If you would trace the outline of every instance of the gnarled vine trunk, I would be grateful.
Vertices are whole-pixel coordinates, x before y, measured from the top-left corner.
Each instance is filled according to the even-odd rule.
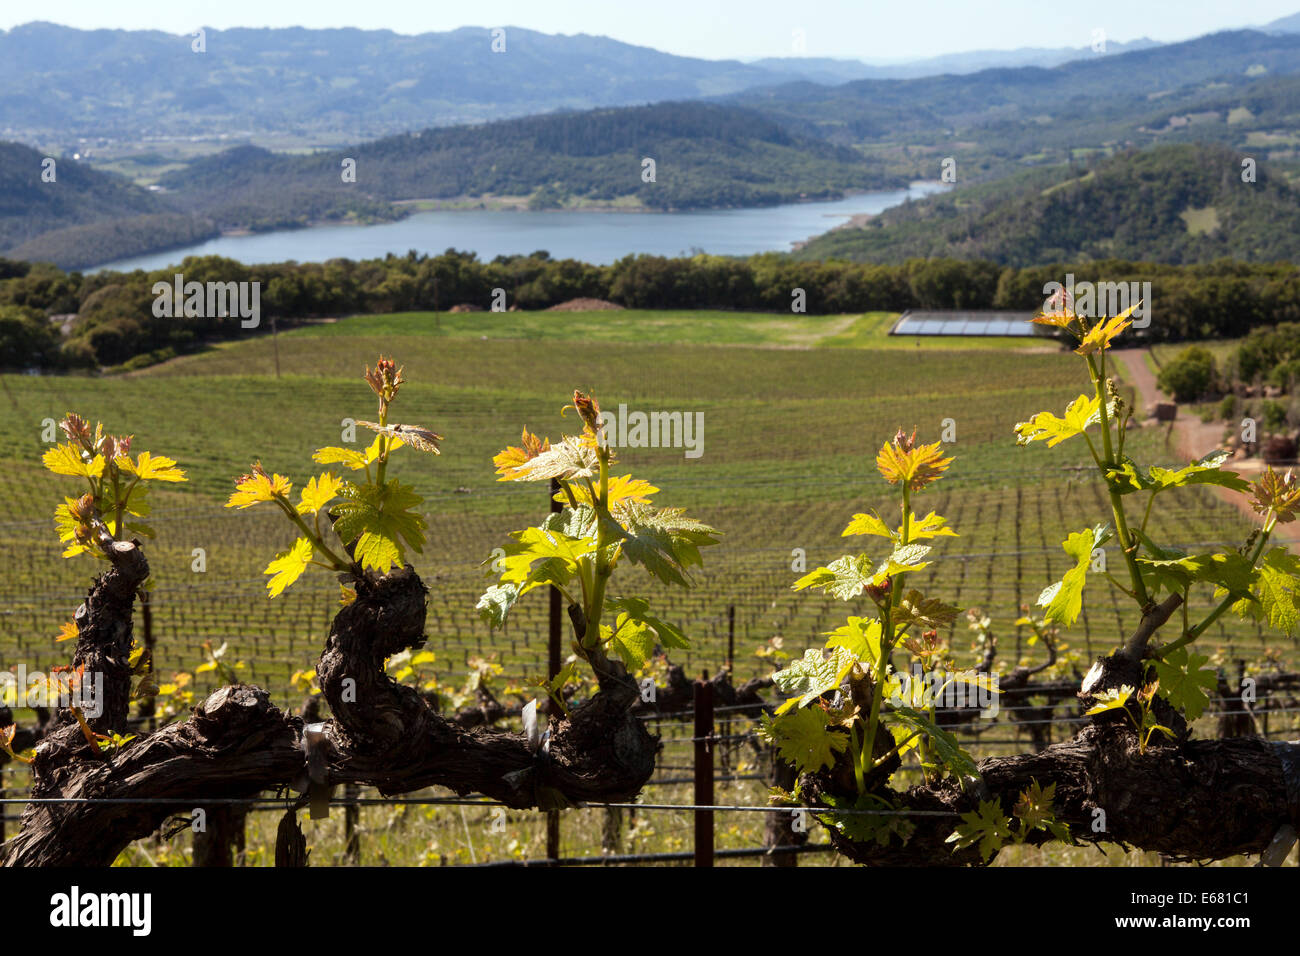
[[[827,829],[838,851],[856,862],[875,865],[940,866],[980,864],[982,858],[975,847],[955,852],[947,839],[959,821],[956,815],[976,810],[981,801],[995,800],[1008,818],[1023,791],[1035,784],[1054,787],[1053,814],[1080,843],[1111,843],[1160,852],[1172,860],[1216,860],[1238,855],[1263,853],[1287,827],[1300,828],[1300,742],[1275,742],[1257,736],[1207,740],[1188,740],[1185,720],[1159,696],[1152,703],[1160,722],[1175,732],[1173,741],[1157,732],[1144,749],[1124,710],[1102,712],[1069,741],[1053,744],[1036,753],[987,758],[979,762],[980,783],[964,785],[949,778],[898,793],[882,788],[876,791],[904,810],[921,812],[908,818],[914,829],[905,843],[893,835],[884,846],[873,840],[853,840],[832,827]],[[1097,662],[1078,695],[1086,705],[1104,689],[1143,685],[1142,645],[1130,645]],[[817,804],[829,795],[845,796],[843,772],[805,775],[805,793]],[[1051,837],[1037,830],[1025,842],[1041,845]]]
[[[632,712],[639,699],[635,685],[616,666],[603,672],[600,692],[551,724],[548,745],[534,750],[525,736],[483,726],[468,730],[434,712],[416,690],[396,683],[383,672],[386,657],[423,644],[426,589],[414,571],[405,568],[380,578],[357,574],[357,599],[337,614],[317,668],[332,718],[308,733],[303,718],[280,711],[260,688],[244,684],[221,687],[196,707],[189,721],[170,725],[108,753],[90,744],[70,712],[59,710],[36,746],[32,798],[23,813],[21,830],[3,849],[4,865],[108,866],[133,841],[153,833],[169,818],[274,791],[319,786],[361,782],[390,796],[439,784],[462,794],[479,792],[515,808],[553,808],[569,802],[619,802],[632,799],[653,773],[657,742]],[[1176,741],[1155,740],[1143,751],[1121,711],[1099,716],[1072,739],[1034,753],[983,760],[979,787],[946,781],[890,795],[903,808],[948,814],[916,817],[908,842],[855,842],[832,830],[839,851],[859,863],[948,865],[980,862],[974,849],[954,853],[946,840],[956,822],[950,814],[971,811],[983,799],[995,799],[1007,815],[1026,786],[1055,784],[1054,813],[1079,840],[1125,844],[1183,859],[1213,859],[1263,851],[1285,826],[1300,823],[1300,743],[1274,743],[1255,737],[1189,741],[1176,713],[1159,716],[1180,735]],[[103,713],[89,722],[100,734],[125,727],[131,691],[129,662],[134,597],[149,571],[143,554],[135,544],[117,543],[110,551],[111,568],[96,580],[76,616],[80,632],[73,663],[103,677]],[[1131,647],[1102,660],[1083,696],[1141,677]],[[303,865],[307,852],[292,812],[281,821],[276,857],[281,865]],[[805,778],[805,793],[814,800],[839,786],[830,774]]]
[[[62,709],[35,751],[32,797],[23,814],[20,832],[2,848],[4,865],[109,866],[131,842],[155,832],[170,817],[216,806],[203,801],[250,799],[263,792],[306,788],[314,773],[321,788],[349,782],[372,785],[388,796],[436,785],[464,794],[479,792],[515,808],[552,808],[575,802],[618,802],[632,799],[651,776],[659,743],[630,711],[638,697],[635,684],[616,675],[603,681],[601,691],[551,724],[547,745],[534,750],[525,736],[484,727],[466,731],[435,713],[414,689],[397,684],[383,670],[386,657],[424,643],[426,587],[409,567],[380,578],[356,573],[356,600],[338,612],[317,668],[324,697],[334,716],[311,735],[301,718],[278,710],[263,690],[245,683],[220,688],[197,706],[188,721],[170,725],[108,753],[90,745],[71,713]],[[100,734],[125,728],[131,690],[129,662],[134,596],[149,573],[144,555],[135,543],[117,543],[109,552],[111,568],[98,577],[76,616],[80,633],[73,661],[89,674],[103,674],[104,710],[90,725]],[[283,859],[292,865],[305,858],[292,828],[282,827]],[[318,741],[309,768],[308,739]]]

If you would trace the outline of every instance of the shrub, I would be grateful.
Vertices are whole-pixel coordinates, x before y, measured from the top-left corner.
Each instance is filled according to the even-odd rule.
[[[0,368],[47,367],[58,363],[60,336],[40,312],[27,308],[12,306],[0,307]]]
[[[1217,375],[1213,354],[1201,347],[1192,347],[1184,350],[1159,372],[1157,381],[1160,388],[1179,402],[1189,402],[1197,400],[1211,390]]]
[[[1271,464],[1286,463],[1296,461],[1297,445],[1293,438],[1281,435],[1274,435],[1267,439],[1263,444],[1261,451],[1262,456],[1265,462]]]
[[[1289,391],[1294,383],[1300,380],[1300,358],[1292,358],[1281,362],[1268,373],[1267,383]]]
[[[1283,404],[1267,398],[1262,404],[1262,420],[1266,429],[1270,431],[1276,431],[1286,427],[1287,409]]]
[[[1257,378],[1269,375],[1271,371],[1281,364],[1300,357],[1300,323],[1282,323],[1272,329],[1254,329],[1239,346],[1233,358],[1237,376],[1242,382],[1252,382]]]
[[[132,357],[118,367],[118,371],[136,371],[175,358],[177,354],[175,349],[168,347]]]

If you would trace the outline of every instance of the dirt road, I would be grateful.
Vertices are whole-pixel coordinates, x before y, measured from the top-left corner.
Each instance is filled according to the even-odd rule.
[[[1195,460],[1214,450],[1223,439],[1224,427],[1222,422],[1204,423],[1182,407],[1165,444],[1172,463]],[[1115,349],[1110,354],[1120,378],[1136,390],[1137,420],[1143,420],[1146,427],[1169,429],[1168,425],[1157,425],[1153,420],[1145,420],[1145,410],[1156,402],[1172,400],[1160,391],[1156,383],[1156,377],[1147,362],[1145,348]],[[1238,509],[1253,524],[1259,524],[1260,517],[1250,507],[1247,495],[1215,486],[1210,486],[1215,494]],[[1264,470],[1263,462],[1257,458],[1237,458],[1227,464],[1247,480],[1253,480]],[[1272,540],[1291,545],[1300,544],[1300,528],[1296,527],[1298,523],[1276,525]]]

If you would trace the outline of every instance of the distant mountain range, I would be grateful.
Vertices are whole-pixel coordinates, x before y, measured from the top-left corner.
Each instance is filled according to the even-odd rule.
[[[206,30],[203,53],[192,52],[192,38],[153,31],[79,30],[38,21],[0,33],[0,136],[30,140],[74,142],[78,136],[138,140],[148,136],[206,136],[217,130],[237,136],[267,134],[334,137],[339,142],[371,139],[390,133],[568,109],[681,100],[728,93],[774,81],[772,73],[734,61],[712,61],[680,57],[596,36],[553,36],[520,28],[505,28],[503,53],[493,52],[490,30],[469,28],[407,37],[389,31],[281,29]]]
[[[430,127],[482,122],[555,111],[721,97],[752,90],[756,97],[789,83],[837,85],[855,81],[910,80],[1030,67],[1049,69],[1071,62],[1118,61],[1126,55],[1184,46],[1143,39],[1105,43],[1104,56],[1087,47],[971,51],[896,63],[810,57],[767,58],[748,62],[683,57],[602,37],[551,35],[515,27],[504,27],[504,52],[493,52],[493,33],[486,27],[410,36],[379,30],[298,28],[206,30],[202,54],[192,51],[193,37],[155,31],[83,30],[37,21],[0,33],[0,137],[71,151],[92,151],[105,139],[138,143],[154,137],[265,141],[271,137],[340,144]],[[1260,27],[1257,35],[1300,33],[1300,13]]]
[[[996,123],[1030,121],[1044,127],[1088,117],[1159,112],[1167,100],[1192,101],[1211,92],[1242,88],[1259,78],[1300,73],[1300,34],[1235,31],[1052,67],[995,68],[960,77],[938,76],[907,80],[861,80],[830,87],[809,83],[794,83],[733,94],[726,99],[763,111],[832,140],[861,143],[884,136],[895,138],[915,132],[949,134],[965,128],[987,128]],[[1049,142],[1053,137],[1044,133],[1038,138]]]
[[[794,79],[832,85],[864,79],[910,79],[942,75],[964,75],[988,69],[1033,66],[1048,68],[1075,61],[1148,49],[1161,45],[1148,37],[1126,42],[1107,41],[1096,51],[1092,47],[1070,48],[1021,48],[1010,50],[985,50],[943,55],[896,63],[873,63],[854,59],[799,57],[758,59],[746,62],[753,66]]]
[[[1270,32],[1300,32],[1300,12],[1288,16],[1277,19],[1260,28],[1262,30]]]
[[[805,82],[733,94],[725,100],[757,110],[799,133],[851,146],[882,161],[891,169],[937,179],[946,163],[955,174],[958,186],[995,179],[1025,168],[1081,161],[1093,156],[1170,142],[1212,142],[1239,149],[1291,176],[1300,172],[1300,34],[1236,31],[1050,68],[991,69],[961,77],[945,76],[908,80],[862,80],[830,87]]]
[[[555,36],[515,27],[504,28],[504,52],[495,53],[489,28],[469,28],[410,36],[384,31],[303,28],[206,30],[203,53],[192,52],[192,37],[155,31],[79,30],[41,21],[0,32],[0,137],[74,150],[79,139],[138,142],[153,137],[243,138],[300,137],[308,141],[353,142],[427,127],[480,122],[555,111],[713,97],[795,81],[835,84],[858,79],[909,78],[947,73],[964,74],[992,67],[1049,66],[1096,56],[1089,48],[976,51],[898,64],[873,65],[858,61],[795,57],[743,62],[682,57],[594,35]],[[1151,40],[1106,44],[1107,55],[1148,47]]]

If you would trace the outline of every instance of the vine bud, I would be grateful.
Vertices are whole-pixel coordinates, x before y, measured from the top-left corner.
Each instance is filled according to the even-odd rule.
[[[600,425],[600,407],[595,398],[575,389],[573,397],[573,405],[588,428],[594,433],[599,433]]]
[[[879,605],[889,598],[891,590],[891,579],[885,578],[881,585],[877,585],[869,584],[864,586],[864,591],[873,602]]]

